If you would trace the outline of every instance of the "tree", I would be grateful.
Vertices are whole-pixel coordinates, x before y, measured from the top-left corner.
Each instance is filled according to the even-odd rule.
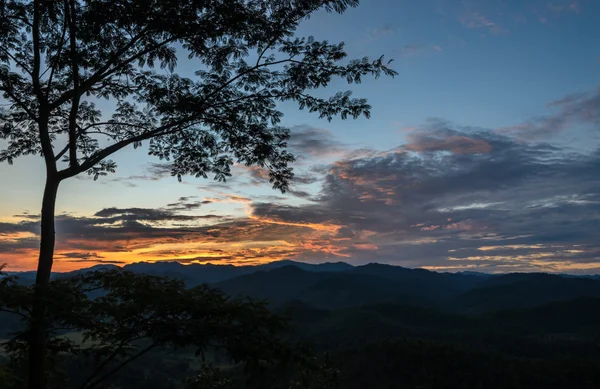
[[[129,146],[136,148],[147,142],[149,154],[172,162],[172,174],[180,179],[187,174],[202,178],[212,174],[218,180],[226,180],[234,162],[267,168],[273,187],[285,191],[293,174],[289,165],[295,158],[285,150],[289,131],[280,125],[282,114],[277,108],[277,102],[292,101],[325,119],[369,116],[370,107],[364,99],[352,98],[350,92],[338,93],[327,99],[310,94],[314,89],[326,86],[337,76],[357,84],[363,76],[395,75],[382,58],[372,61],[366,58],[344,62],[344,45],[296,37],[294,33],[299,23],[317,10],[340,13],[359,4],[356,0],[0,0],[0,92],[9,105],[0,111],[0,136],[8,144],[0,153],[0,161],[11,163],[20,155],[37,154],[42,156],[46,167],[46,178],[41,211],[41,240],[31,321],[32,335],[29,346],[29,389],[44,389],[47,306],[44,301],[52,268],[55,240],[54,217],[57,192],[61,182],[86,172],[96,178],[115,171],[111,155]],[[190,78],[176,74],[177,62],[185,56],[197,66],[196,77]],[[101,112],[95,104],[98,99],[107,99],[114,108],[112,112]]]
[[[48,343],[45,357],[49,362],[52,388],[69,387],[83,389],[105,388],[117,373],[130,364],[155,349],[194,347],[197,355],[213,350],[224,350],[234,363],[244,363],[248,375],[261,374],[264,364],[284,363],[295,358],[296,352],[285,338],[289,328],[286,320],[270,312],[265,302],[227,297],[219,291],[203,285],[187,289],[183,281],[154,276],[136,274],[120,270],[100,270],[51,281],[46,294],[48,309],[47,321]],[[17,283],[17,278],[0,274],[0,311],[20,316],[29,321],[31,302],[35,294],[29,286]],[[27,353],[30,333],[26,328],[3,345],[17,366]],[[217,371],[209,365],[200,371],[194,382],[206,384],[217,378]],[[77,358],[80,377],[65,377],[65,361],[70,357]],[[76,340],[60,336],[65,333],[76,333],[82,335]]]
[[[223,376],[222,372],[212,364],[206,364],[208,365],[203,365],[197,375],[190,377],[186,380],[186,384],[185,389],[230,389],[233,385],[232,381],[229,377]]]

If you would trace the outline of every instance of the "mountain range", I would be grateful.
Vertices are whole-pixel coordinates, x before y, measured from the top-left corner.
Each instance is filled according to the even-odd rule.
[[[432,308],[442,311],[472,314],[509,309],[523,309],[581,298],[600,298],[600,280],[598,276],[583,277],[542,273],[515,273],[496,275],[470,272],[448,273],[373,263],[360,266],[353,266],[343,262],[316,264],[291,261],[280,261],[256,266],[243,266],[200,264],[183,265],[177,262],[143,262],[126,265],[122,269],[133,272],[181,279],[190,287],[206,283],[234,296],[248,296],[268,300],[276,306],[291,301],[299,301],[321,309],[332,309],[356,307],[374,304],[396,304]],[[100,265],[67,273],[54,273],[53,277],[64,277],[101,268],[117,268],[113,265]],[[35,272],[14,273],[24,282],[32,282]]]

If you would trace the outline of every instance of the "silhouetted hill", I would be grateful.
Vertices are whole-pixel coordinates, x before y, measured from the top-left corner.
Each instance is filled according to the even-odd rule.
[[[432,272],[420,269],[409,269],[387,265],[369,264],[341,272],[316,272],[303,270],[295,266],[287,266],[267,271],[260,271],[227,280],[214,284],[229,294],[267,299],[276,304],[295,299],[319,308],[336,309],[383,303],[400,303],[409,305],[436,308],[450,312],[480,313],[498,310],[526,308],[583,297],[600,297],[600,282],[592,279],[584,278],[568,278],[556,275],[536,273],[529,274],[519,273],[487,277],[473,275]]]
[[[262,265],[254,266],[255,269],[263,270],[267,270],[289,266],[294,266],[306,271],[317,272],[341,272],[349,270],[354,268],[353,266],[344,262],[328,262],[320,264],[313,264],[288,260],[284,260],[280,261],[277,261]]]
[[[323,272],[310,272],[299,268],[295,266],[287,266],[267,271],[260,271],[234,278],[215,284],[216,287],[229,294],[236,296],[248,296],[263,299],[267,299],[276,303],[281,303],[289,300],[296,299],[300,292],[308,288],[313,285],[318,281],[330,277],[329,273]]]
[[[395,281],[405,294],[409,293],[430,298],[446,298],[460,292],[468,290],[482,282],[483,278],[472,275],[434,272],[423,269],[411,269],[395,266],[373,263],[366,265],[357,267],[348,271],[351,273],[358,274],[368,274]]]
[[[489,320],[498,323],[507,328],[518,329],[529,329],[537,333],[548,332],[552,333],[590,331],[597,333],[600,326],[600,298],[594,298],[584,297],[567,301],[555,302],[542,306],[524,309],[506,310],[496,311],[486,315]]]
[[[243,266],[204,264],[193,264],[185,265],[175,261],[155,262],[137,262],[123,266],[124,270],[136,273],[146,274],[184,280],[190,287],[205,283],[211,284],[260,271],[272,270],[288,266],[293,266],[309,272],[342,272],[353,268],[353,266],[343,262],[313,264],[286,260],[259,265]],[[58,273],[52,273],[52,279],[67,277],[91,271],[102,269],[119,268],[115,265],[97,265],[70,272]],[[10,272],[8,273],[18,275],[23,283],[32,283],[35,279],[35,270],[25,272]]]
[[[244,275],[251,274],[256,272],[276,269],[292,266],[310,272],[328,272],[343,271],[353,267],[343,262],[334,263],[312,264],[286,260],[268,263],[263,265],[249,266],[217,265],[213,264],[194,264],[184,265],[178,262],[144,262],[136,263],[124,266],[124,269],[132,272],[156,275],[182,279],[191,285],[196,285],[204,283],[212,284]]]
[[[441,273],[420,269],[411,269],[395,266],[372,263],[367,265],[355,267],[345,263],[310,264],[292,261],[281,261],[257,266],[242,266],[202,264],[183,265],[177,262],[144,262],[127,265],[123,268],[129,271],[181,279],[191,286],[205,283],[217,286],[227,293],[239,296],[249,296],[270,300],[276,305],[291,300],[302,301],[318,308],[334,309],[386,303],[396,303],[433,308],[444,311],[477,314],[500,310],[529,308],[583,297],[600,298],[600,281],[590,277],[564,276],[541,273],[517,273],[493,276],[476,273]],[[53,278],[64,277],[101,268],[115,268],[115,265],[100,265],[67,273],[54,273]],[[23,283],[32,283],[35,272],[17,273]]]
[[[401,302],[414,305],[433,305],[434,293],[430,293],[436,287],[429,285],[418,285],[411,283],[383,278],[378,276],[366,274],[356,274],[352,273],[336,273],[320,280],[297,295],[296,298],[318,307],[325,308],[341,308],[388,302]]]
[[[556,275],[537,273],[528,274],[520,273],[514,273],[487,279],[476,287],[454,298],[451,307],[467,312],[476,313],[497,310],[526,308],[583,297],[600,297],[600,281],[586,278],[567,278]]]
[[[281,303],[292,299],[299,300],[320,308],[340,308],[385,302],[400,302],[423,305],[433,305],[432,299],[449,292],[442,284],[442,291],[438,290],[439,286],[434,283],[419,282],[412,278],[400,279],[393,279],[380,277],[375,275],[350,272],[314,272],[302,270],[295,266],[287,266],[282,268],[252,273],[214,284],[215,286],[232,295],[245,295],[256,298],[267,299],[275,303]]]

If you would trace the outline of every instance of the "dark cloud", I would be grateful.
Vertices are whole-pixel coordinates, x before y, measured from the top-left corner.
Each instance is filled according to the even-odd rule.
[[[554,101],[548,104],[547,108],[553,111],[551,114],[534,118],[518,125],[504,128],[499,130],[509,134],[514,134],[524,139],[534,140],[539,139],[547,139],[551,136],[556,135],[579,124],[590,125],[596,130],[600,130],[600,87],[593,92],[581,93],[569,95],[562,99]]]
[[[293,196],[304,199],[312,200],[313,198],[313,194],[307,191],[295,189],[291,189],[286,192]]]
[[[292,181],[293,184],[306,185],[308,185],[316,183],[322,180],[322,176],[314,173],[308,173],[300,174],[296,173],[293,178]]]
[[[102,182],[107,183],[119,183],[129,187],[138,187],[136,181],[157,181],[163,178],[171,176],[171,165],[164,163],[149,163],[145,168],[146,174],[138,175],[133,175],[125,177],[119,177],[111,178],[107,180],[103,180]],[[83,179],[89,179],[88,177]],[[77,178],[81,176],[76,176]]]
[[[92,259],[95,261],[99,259],[103,259],[104,257],[94,252],[63,252],[55,256],[59,259],[75,259],[88,260]]]
[[[147,170],[151,177],[158,179],[169,176],[171,176],[172,169],[172,165],[168,163],[150,163],[147,168]]]
[[[418,133],[412,133],[408,134],[407,138],[409,142],[404,148],[410,151],[423,152],[428,152],[447,151],[456,154],[486,154],[492,152],[492,147],[490,143],[477,134],[468,135],[446,128],[434,132]]]
[[[175,210],[140,208],[127,208],[123,209],[117,208],[107,208],[97,212],[94,216],[104,218],[105,218],[104,223],[127,222],[158,221],[187,221],[196,220],[199,216],[178,214]]]
[[[201,206],[206,205],[213,202],[209,200],[194,200],[198,198],[195,196],[188,196],[186,197],[180,197],[177,202],[166,204],[170,211],[188,211],[200,208]]]
[[[290,138],[288,142],[288,146],[292,153],[301,157],[317,157],[334,156],[346,150],[346,146],[335,139],[329,131],[322,129],[306,126],[297,126],[292,129]]]
[[[63,262],[72,263],[85,263],[90,264],[90,262],[94,263],[95,264],[106,264],[121,265],[126,264],[128,263],[124,261],[112,260],[107,260],[92,258],[94,259],[81,259],[63,260]]]

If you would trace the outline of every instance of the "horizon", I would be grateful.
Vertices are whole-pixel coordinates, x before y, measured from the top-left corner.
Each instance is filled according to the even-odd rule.
[[[293,130],[288,148],[299,157],[294,166],[297,176],[286,195],[273,190],[263,169],[235,165],[227,184],[184,176],[181,185],[170,174],[170,166],[146,155],[147,145],[137,150],[129,148],[116,155],[117,172],[94,182],[88,175],[62,183],[58,195],[55,271],[65,272],[102,264],[126,265],[137,262],[164,262],[256,265],[288,259],[307,263],[338,262],[359,265],[373,262],[443,272],[470,271],[484,273],[539,272],[580,275],[600,273],[600,245],[597,229],[600,222],[600,48],[599,2],[569,0],[483,3],[474,1],[444,0],[407,1],[372,0],[342,15],[320,12],[301,24],[298,35],[345,42],[350,58],[385,55],[399,74],[394,80],[369,80],[349,87],[343,82],[332,83],[323,93],[349,89],[372,104],[372,119],[327,121],[283,103],[284,124]],[[34,270],[39,248],[39,218],[44,172],[41,157],[25,156],[11,166],[0,163],[0,263],[7,263],[7,272]],[[193,76],[194,64],[181,58],[177,71],[186,76]],[[112,105],[100,101],[97,106],[108,114]]]
[[[395,267],[410,270],[424,270],[430,272],[441,274],[461,274],[459,273],[479,274],[491,276],[498,276],[514,274],[542,274],[562,276],[585,277],[593,278],[600,277],[600,274],[594,273],[586,273],[580,274],[574,273],[552,272],[545,272],[541,271],[537,272],[483,272],[467,270],[446,271],[432,270],[416,267],[411,268],[393,264],[374,262],[365,263],[357,265],[353,265],[343,261],[329,262],[303,262],[289,259],[275,261],[257,264],[233,264],[206,262],[204,263],[184,263],[177,261],[153,261],[149,262],[145,261],[135,262],[124,264],[98,264],[67,271],[53,271],[52,274],[62,274],[69,273],[73,271],[82,271],[94,269],[100,267],[116,267],[122,269],[127,266],[140,264],[149,265],[163,265],[176,264],[184,267],[191,266],[242,267],[255,267],[259,268],[264,266],[285,263],[289,263],[289,265],[270,268],[265,271],[270,271],[290,266],[295,267],[303,271],[310,271],[297,266],[302,265],[318,266],[321,265],[346,265],[353,268],[377,265]],[[24,270],[22,271],[7,271],[8,274],[35,273],[35,270]],[[339,272],[340,270],[330,271],[333,272]]]

